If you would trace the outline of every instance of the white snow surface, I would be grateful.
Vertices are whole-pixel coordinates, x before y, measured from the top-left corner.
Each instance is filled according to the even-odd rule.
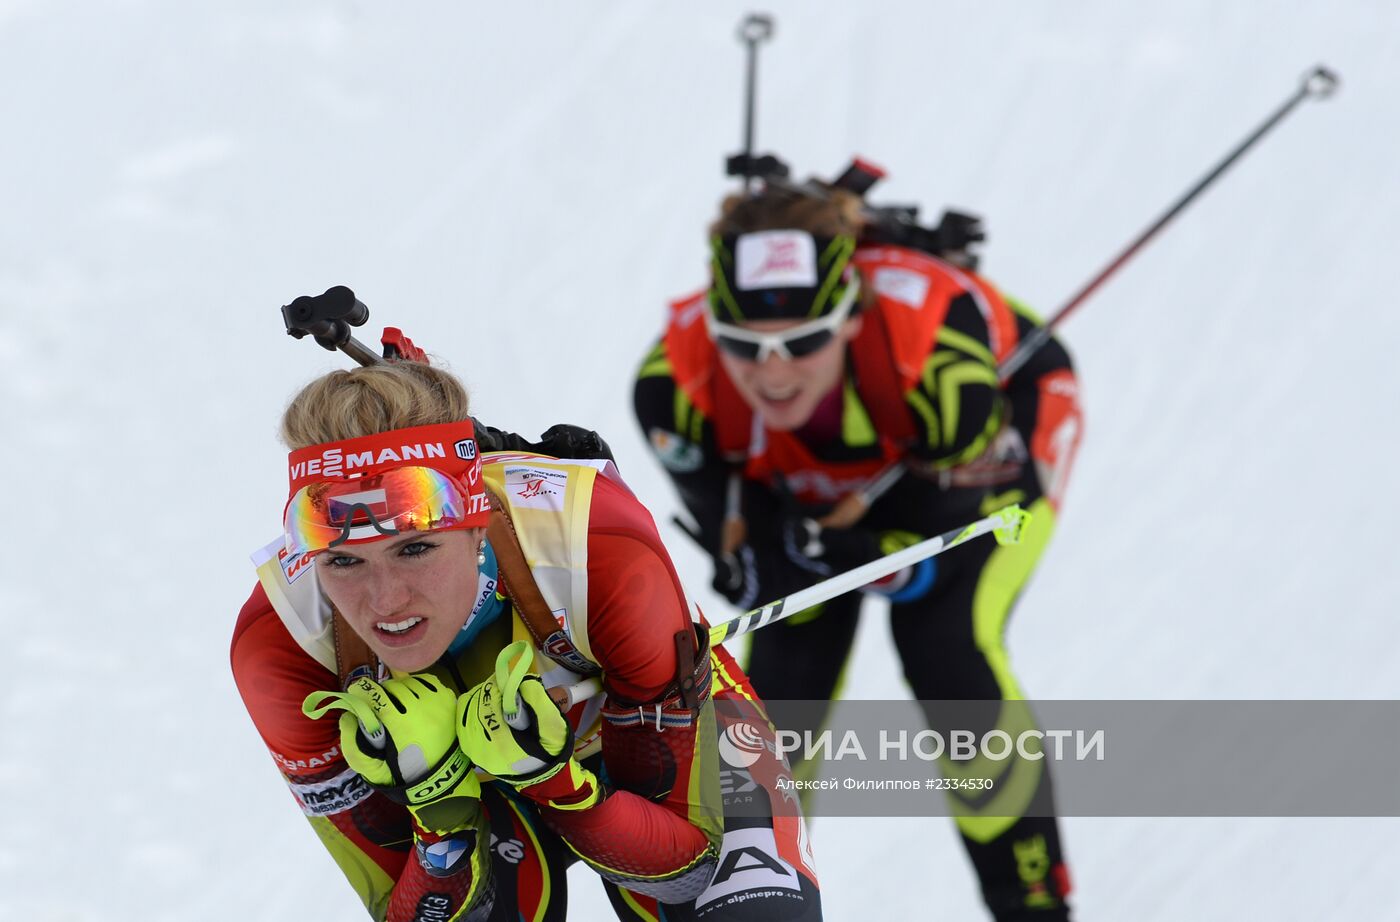
[[[0,413],[8,518],[0,574],[7,684],[0,749],[0,921],[360,919],[363,910],[295,806],[245,714],[226,663],[232,622],[253,581],[246,555],[277,532],[285,485],[276,419],[300,384],[349,360],[282,335],[278,305],[344,283],[372,307],[374,326],[399,325],[465,377],[479,417],[530,434],[567,419],[606,433],[630,482],[664,523],[677,503],[630,417],[630,377],[662,322],[665,302],[704,283],[704,227],[726,189],[722,157],[738,147],[742,96],[741,3],[380,4],[354,0],[225,4],[0,0]],[[1010,643],[1023,685],[1037,698],[1395,698],[1400,687],[1395,521],[1397,279],[1400,5],[1388,2],[911,2],[772,3],[779,32],[762,57],[758,147],[783,153],[801,174],[836,171],[856,152],[890,169],[874,200],[970,208],[988,219],[987,276],[1046,313],[1058,305],[1325,61],[1344,79],[1336,98],[1304,105],[1064,326],[1084,385],[1088,430],[1057,537],[1011,626]],[[1394,819],[1067,819],[1062,823],[1082,920],[1371,920],[1400,918],[1393,890]],[[816,819],[814,827],[828,918],[980,919],[974,878],[947,819]],[[882,611],[869,611],[861,630],[847,694],[868,699],[904,695]],[[662,528],[684,574],[716,614],[706,562],[667,524]],[[572,919],[608,917],[597,880],[575,868]]]

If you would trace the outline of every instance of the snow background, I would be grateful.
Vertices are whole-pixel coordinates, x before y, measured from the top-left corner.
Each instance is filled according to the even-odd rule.
[[[743,56],[733,34],[744,4],[376,4],[352,0],[206,5],[159,0],[0,0],[0,418],[12,522],[0,560],[0,620],[10,683],[0,701],[0,920],[361,919],[362,909],[294,806],[246,717],[227,668],[229,630],[253,579],[246,555],[275,534],[285,486],[276,419],[302,382],[348,361],[282,335],[277,306],[340,282],[355,288],[379,325],[399,325],[465,377],[481,418],[531,434],[564,419],[606,432],[631,483],[664,522],[676,502],[630,417],[630,376],[663,319],[664,301],[704,282],[703,228],[727,188],[721,161],[740,141]],[[874,200],[958,206],[985,215],[992,235],[983,269],[997,284],[1049,313],[1288,95],[1304,70],[1324,61],[1344,78],[1336,98],[1303,106],[1065,326],[1083,381],[1089,428],[1059,533],[1009,635],[1022,683],[1037,698],[1393,698],[1400,695],[1393,481],[1398,387],[1387,366],[1400,331],[1395,304],[1400,6],[1375,0],[1338,5],[1181,0],[1164,9],[1109,2],[772,3],[779,32],[762,57],[759,147],[783,153],[800,173],[835,171],[860,152],[891,171]],[[1069,819],[1063,822],[1082,920],[1394,920],[1395,820]],[[827,917],[980,918],[974,880],[948,820],[816,820]],[[881,612],[863,622],[848,694],[872,699],[904,694]],[[575,918],[605,918],[601,890],[582,869],[573,875]],[[709,570],[677,532],[666,536],[697,589]]]

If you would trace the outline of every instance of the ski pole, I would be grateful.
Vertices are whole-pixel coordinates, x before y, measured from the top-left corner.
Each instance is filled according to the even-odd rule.
[[[1325,98],[1333,93],[1339,84],[1337,75],[1326,67],[1318,66],[1304,76],[1297,90],[1267,119],[1120,253],[1102,270],[1042,325],[1029,334],[997,368],[999,378],[1004,382],[1025,364],[1031,356],[1049,341],[1056,326],[1087,299],[1211,184],[1306,98]],[[860,519],[872,504],[899,480],[903,473],[902,465],[892,464],[875,477],[865,488],[850,495],[820,522],[825,527],[848,527]]]
[[[747,538],[747,528],[746,521],[742,513],[742,496],[743,478],[741,472],[736,470],[730,473],[726,485],[725,511],[721,526],[720,550],[722,554],[734,554]]]
[[[878,500],[902,478],[906,470],[902,461],[893,461],[885,467],[866,483],[864,487],[841,498],[829,513],[816,520],[821,527],[843,529],[851,527],[860,520],[874,503]]]
[[[867,584],[990,532],[1003,545],[1017,543],[1031,515],[1017,504],[1011,504],[962,528],[954,529],[822,581],[790,595],[713,625],[709,628],[709,639],[712,646],[737,636],[751,632]],[[601,692],[600,680],[590,678],[571,686],[560,686],[550,690],[551,696],[564,710]]]
[[[1311,97],[1323,99],[1331,95],[1339,84],[1338,75],[1320,64],[1304,76],[1297,90],[1272,114],[1161,216],[1135,239],[1100,272],[1024,340],[997,368],[999,376],[1004,381],[1022,367],[1028,359],[1050,339],[1054,328],[1082,303],[1199,195],[1302,102]]]
[[[746,91],[744,144],[743,153],[745,192],[749,192],[754,177],[753,162],[753,142],[755,115],[756,75],[758,46],[772,37],[774,29],[772,17],[764,14],[749,14],[740,24],[738,37],[746,46]]]

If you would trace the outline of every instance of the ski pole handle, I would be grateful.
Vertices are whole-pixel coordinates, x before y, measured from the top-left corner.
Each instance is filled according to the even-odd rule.
[[[601,693],[602,689],[601,682],[598,678],[587,678],[573,685],[553,687],[547,690],[550,697],[560,708],[562,712],[566,712],[576,705],[592,698]]]
[[[1337,73],[1324,65],[1317,65],[1303,76],[1302,90],[1305,94],[1314,96],[1320,99],[1329,97],[1340,87],[1340,79]]]
[[[743,480],[742,475],[738,470],[731,472],[726,483],[725,512],[721,525],[720,544],[720,552],[724,555],[734,555],[747,538],[747,523],[742,510],[742,498]]]
[[[771,38],[773,34],[774,27],[773,18],[767,14],[751,13],[741,21],[738,35],[741,41],[750,46],[754,46]]]
[[[850,528],[860,521],[872,506],[876,502],[904,476],[906,469],[904,462],[896,461],[889,464],[861,488],[842,498],[830,512],[816,520],[821,527],[843,529]]]

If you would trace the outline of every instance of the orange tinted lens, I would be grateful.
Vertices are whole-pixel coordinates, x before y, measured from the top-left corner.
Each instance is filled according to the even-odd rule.
[[[342,543],[395,535],[404,531],[423,531],[460,525],[466,518],[467,498],[455,480],[440,471],[424,467],[407,467],[359,479],[311,484],[298,491],[288,505],[284,521],[288,552],[299,554],[319,551]]]

